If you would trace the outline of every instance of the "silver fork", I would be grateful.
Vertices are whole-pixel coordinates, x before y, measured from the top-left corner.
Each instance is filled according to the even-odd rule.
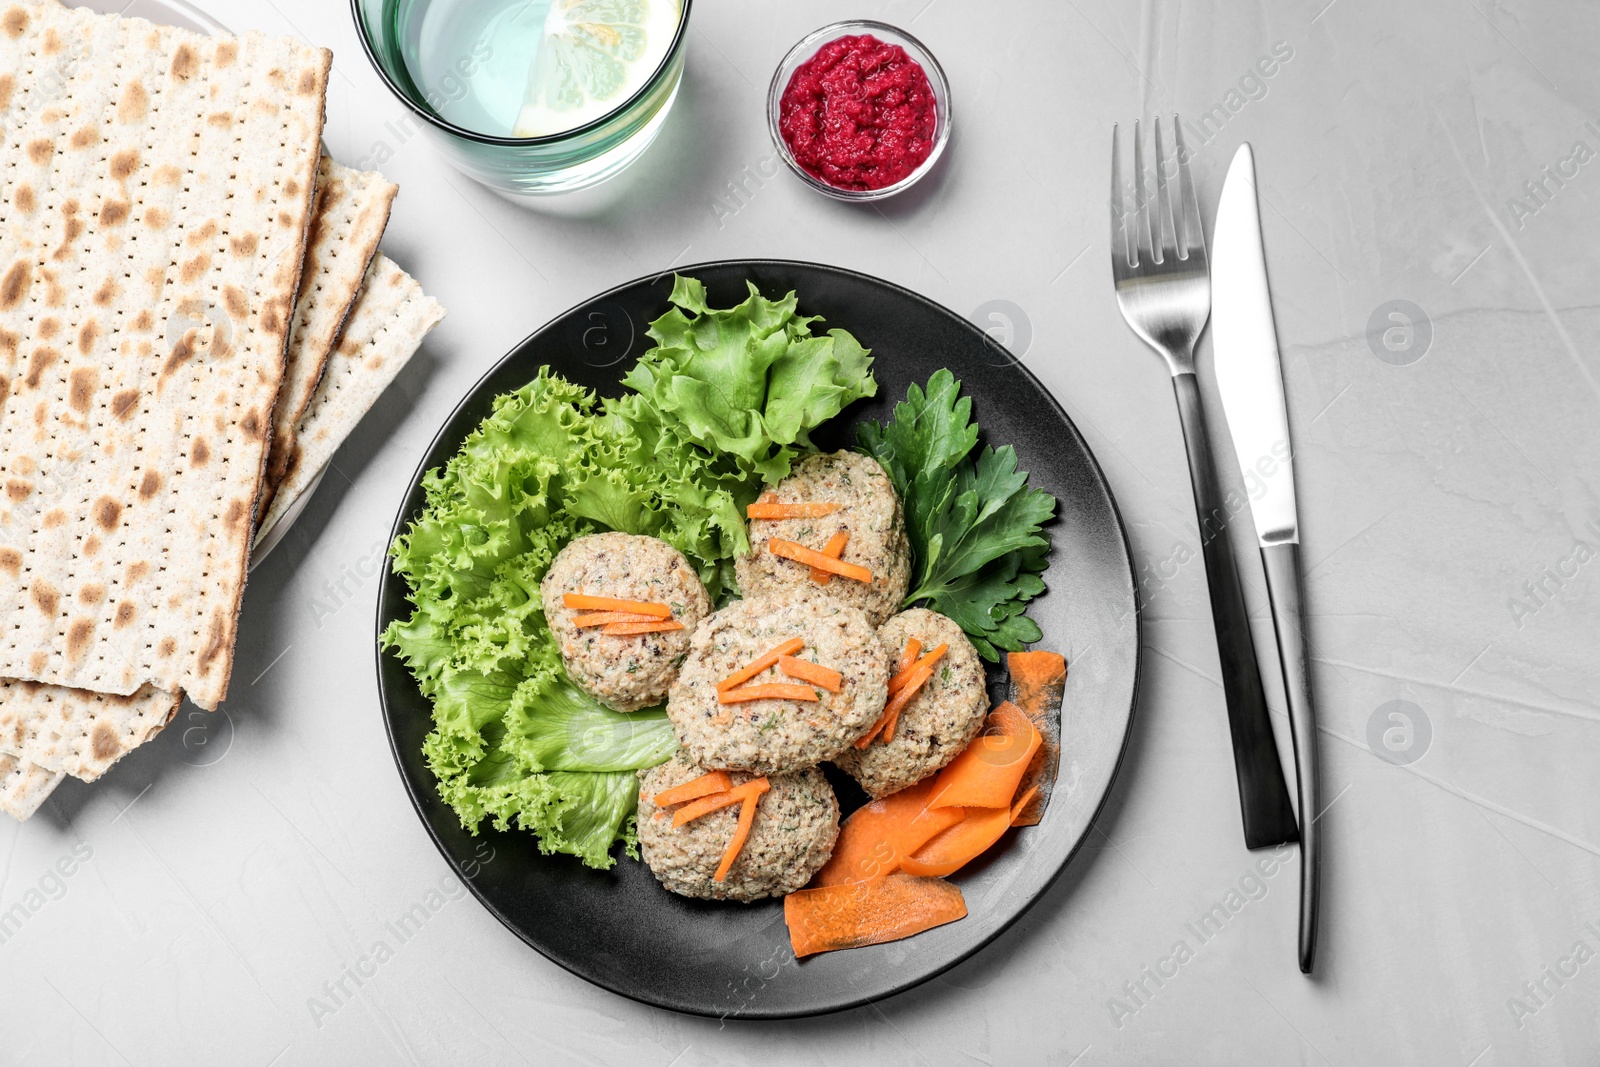
[[[1117,127],[1113,126],[1111,196],[1113,279],[1121,313],[1134,332],[1165,359],[1173,379],[1191,475],[1234,752],[1246,844],[1253,849],[1295,840],[1298,832],[1269,719],[1246,608],[1228,536],[1229,518],[1213,461],[1195,373],[1194,348],[1210,315],[1211,289],[1203,230],[1179,121],[1174,114],[1174,157],[1166,156],[1158,117],[1154,124],[1154,196],[1146,174],[1139,122],[1133,124],[1135,184],[1130,212],[1121,173]],[[1174,161],[1179,193],[1176,203],[1169,193],[1169,163]]]

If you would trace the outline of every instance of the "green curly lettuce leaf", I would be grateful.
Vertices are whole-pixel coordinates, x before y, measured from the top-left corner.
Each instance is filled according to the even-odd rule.
[[[507,721],[508,735],[503,743],[528,767],[544,771],[600,772],[631,770],[657,765],[669,758],[677,747],[676,736],[663,708],[621,714],[602,707],[562,676],[540,686],[536,694],[520,694]]]
[[[651,324],[648,334],[657,343],[630,371],[623,382],[684,430],[685,439],[711,452],[735,456],[742,471],[758,474],[770,484],[787,475],[798,450],[810,448],[809,431],[839,413],[849,402],[876,394],[870,355],[847,331],[835,330],[816,337],[810,327],[818,318],[798,315],[793,291],[780,300],[766,300],[750,282],[748,299],[730,309],[710,309],[704,287],[698,280],[677,276],[670,299],[674,307]]]
[[[883,466],[903,498],[907,530],[913,549],[913,579],[905,604],[924,603],[957,621],[986,660],[998,661],[1000,651],[1017,651],[1043,636],[1035,623],[1025,615],[1027,602],[1046,590],[1041,575],[1047,564],[1051,539],[1043,527],[1054,515],[1058,501],[1049,493],[1028,486],[1012,446],[978,448],[978,428],[971,418],[971,398],[960,397],[960,385],[949,370],[939,370],[922,389],[913,383],[888,424],[864,423],[858,429],[858,446]]]

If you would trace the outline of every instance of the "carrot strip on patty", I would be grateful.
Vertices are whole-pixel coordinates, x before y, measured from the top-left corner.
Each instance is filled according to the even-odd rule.
[[[572,618],[572,624],[581,629],[607,625],[611,623],[634,622],[649,622],[658,621],[657,617],[634,612],[612,611],[582,613]]]
[[[903,672],[910,668],[916,661],[921,653],[922,645],[919,639],[913,637],[909,639],[895,668],[895,675]]]
[[[767,778],[760,778],[748,784],[761,783],[761,788],[744,797],[735,831],[714,875],[714,881],[720,883],[725,880],[734,862],[747,842],[751,832],[761,794],[768,790]]]
[[[933,670],[932,666],[913,668],[913,673],[903,687],[891,697],[885,709],[886,720],[883,735],[885,743],[890,742],[894,739],[896,726],[901,712],[915,697],[923,686],[932,676]]]
[[[767,777],[760,777],[728,790],[708,795],[689,802],[680,807],[674,815],[673,826],[680,826],[718,810],[739,803],[747,797],[757,796],[769,788],[769,783]]]
[[[947,652],[949,647],[947,643],[941,643],[928,653],[915,661],[911,666],[898,670],[888,683],[888,691],[892,694],[896,692],[908,682],[913,672],[919,668],[925,667],[932,668],[943,655]]]
[[[764,519],[771,520],[801,518],[820,518],[842,510],[843,505],[836,502],[802,502],[784,503],[760,501],[747,506],[747,517],[751,519]]]
[[[818,569],[869,584],[873,581],[873,575],[867,568],[835,559],[823,553],[791,541],[771,537],[767,543],[768,550],[774,555],[790,559]]]
[[[835,533],[821,551],[825,554],[835,559],[840,559],[849,539],[849,530],[842,530]],[[832,582],[834,575],[830,573],[813,567],[810,574],[812,581],[820,585],[826,586]]]
[[[882,731],[886,723],[886,716],[881,713],[879,718],[873,725],[869,731],[854,742],[854,748],[865,750],[878,736]]]
[[[738,703],[764,699],[773,699],[814,702],[820,699],[812,686],[788,683],[769,683],[765,684],[746,685],[718,692],[718,702],[724,704]]]
[[[679,807],[673,815],[672,823],[674,827],[680,826],[718,810],[739,803],[743,797],[734,796],[732,790],[725,790],[690,801]]]
[[[814,684],[833,693],[840,692],[842,685],[842,674],[833,669],[788,655],[780,656],[778,666],[781,672],[791,677]]]
[[[804,647],[804,640],[800,638],[793,638],[781,644],[719,682],[717,687],[720,692],[739,686],[777,663],[780,657],[798,652]]]
[[[672,613],[670,607],[665,604],[572,593],[563,594],[563,604],[570,609],[585,611],[616,611],[633,613],[656,618],[669,618]]]
[[[602,633],[607,635],[628,636],[650,633],[675,631],[684,629],[684,624],[675,620],[666,619],[643,622],[613,622],[604,626]]]
[[[900,713],[918,693],[923,685],[931,678],[933,671],[932,666],[912,667],[912,673],[903,687],[891,695],[880,718],[869,733],[854,743],[856,748],[865,750],[881,732],[885,744],[893,740],[895,727]]]
[[[731,779],[727,771],[718,770],[709,772],[682,784],[660,791],[651,799],[651,803],[658,807],[666,807],[681,804],[714,793],[727,791],[732,788]]]

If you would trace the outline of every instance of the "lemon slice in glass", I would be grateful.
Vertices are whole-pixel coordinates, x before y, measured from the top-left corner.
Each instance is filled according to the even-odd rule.
[[[546,16],[541,42],[530,67],[527,92],[512,134],[518,137],[547,136],[592,122],[618,107],[640,89],[660,63],[671,44],[680,14],[679,0],[554,0]]]

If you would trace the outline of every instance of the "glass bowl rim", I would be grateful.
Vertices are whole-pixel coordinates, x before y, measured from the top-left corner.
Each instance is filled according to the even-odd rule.
[[[949,83],[942,66],[935,55],[920,39],[894,25],[871,19],[847,19],[825,25],[805,35],[787,51],[776,67],[768,90],[767,113],[769,133],[777,151],[788,167],[813,189],[835,199],[850,202],[866,202],[893,196],[915,184],[931,171],[942,155],[951,134],[953,112]],[[798,164],[780,130],[779,102],[787,85],[786,70],[790,78],[803,60],[796,60],[805,50],[820,50],[821,44],[861,31],[885,32],[903,42],[914,59],[922,65],[935,92],[936,104],[940,105],[936,118],[934,145],[928,157],[904,178],[888,186],[870,190],[845,189],[828,184],[805,170]]]
[[[559,144],[598,130],[646,97],[655,90],[682,50],[687,34],[693,0],[680,0],[681,14],[674,37],[657,68],[637,91],[615,108],[581,126],[555,134],[521,138],[485,134],[453,123],[413,100],[395,81],[376,54],[362,6],[363,0],[350,0],[352,16],[364,52],[370,64],[393,95],[414,114],[431,125],[451,135],[480,144],[502,147],[532,147]]]

